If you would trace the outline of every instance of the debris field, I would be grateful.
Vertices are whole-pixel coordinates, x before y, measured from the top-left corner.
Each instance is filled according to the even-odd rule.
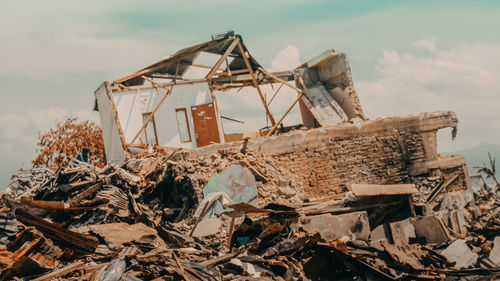
[[[1,280],[23,279],[28,280],[157,280],[353,280],[434,280],[438,279],[459,280],[472,276],[480,276],[492,280],[499,275],[499,216],[498,191],[481,188],[468,199],[453,200],[448,196],[425,205],[430,211],[449,208],[449,213],[460,213],[459,230],[454,231],[439,215],[415,215],[415,202],[434,198],[431,193],[443,187],[443,178],[429,177],[415,184],[377,185],[354,184],[344,193],[319,197],[308,197],[292,174],[274,164],[273,160],[264,156],[237,151],[209,155],[194,160],[184,159],[182,152],[131,159],[122,168],[111,164],[99,170],[87,167],[63,168],[56,171],[38,168],[21,172],[14,176],[8,192],[2,195],[0,263],[2,267]],[[253,221],[257,231],[246,244],[230,249],[231,235],[238,227],[245,216]],[[460,200],[470,201],[455,205]]]
[[[497,185],[486,184],[481,175],[470,176],[465,159],[462,155],[440,156],[437,149],[437,130],[448,128],[456,137],[458,120],[454,111],[440,111],[400,117],[389,117],[367,120],[352,81],[350,66],[345,53],[330,49],[290,71],[268,72],[250,55],[241,37],[232,31],[212,36],[212,40],[186,48],[147,67],[113,82],[104,82],[95,92],[94,110],[99,112],[102,131],[75,132],[79,137],[46,135],[40,143],[46,146],[32,168],[14,174],[6,191],[0,193],[0,280],[97,280],[101,281],[168,280],[294,280],[500,280],[500,191]],[[246,86],[256,90],[265,110],[266,126],[257,132],[225,133],[222,121],[244,123],[219,111],[216,96],[224,92],[237,92]],[[280,119],[273,117],[271,103],[283,87],[292,92],[291,103]],[[303,123],[284,127],[283,120],[295,105],[299,107]],[[213,66],[201,64],[196,59],[206,53],[220,57]],[[191,67],[202,77],[185,77]],[[95,154],[84,160],[90,149]],[[94,165],[97,158],[105,161]]]

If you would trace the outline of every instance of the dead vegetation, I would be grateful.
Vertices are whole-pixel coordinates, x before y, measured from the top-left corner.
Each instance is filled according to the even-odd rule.
[[[53,170],[62,167],[68,166],[85,146],[90,150],[90,163],[102,168],[105,164],[104,147],[101,130],[100,126],[93,122],[87,120],[83,121],[79,121],[77,117],[67,117],[63,120],[57,122],[56,127],[39,134],[37,145],[37,154],[35,160],[32,161],[34,167],[47,167]]]

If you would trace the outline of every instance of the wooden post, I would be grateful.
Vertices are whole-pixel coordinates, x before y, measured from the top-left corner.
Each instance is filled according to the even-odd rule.
[[[272,135],[278,126],[283,120],[286,116],[300,99],[302,97],[303,93],[304,92],[301,92],[293,103],[285,113],[280,119],[271,129],[266,135],[266,137]]]
[[[295,90],[300,93],[304,92],[300,89],[281,79],[268,72],[262,68],[259,68],[260,71],[269,77],[277,81],[278,82],[282,83]]]
[[[228,247],[230,250],[231,246],[231,243],[233,231],[235,220],[236,215],[237,211],[235,207],[233,210],[233,212],[231,222],[229,230],[228,241]]]
[[[215,73],[218,69],[221,64],[223,63],[239,42],[239,38],[236,37],[229,47],[228,47],[224,53],[221,57],[205,77],[206,79],[210,79]]]
[[[105,84],[105,90],[110,102],[115,121],[122,144],[122,148],[126,151],[128,151],[125,140],[124,135],[119,118],[118,117],[117,109],[113,99],[112,90],[110,90],[110,85],[108,81],[106,81]]]
[[[240,42],[238,42],[238,46],[239,48],[244,61],[248,69],[253,83],[258,92],[262,102],[264,106],[269,119],[274,126],[276,123],[268,107],[264,97],[261,91],[257,81],[255,77],[255,73],[253,71],[249,61],[247,57],[246,58],[246,53],[243,48]]]
[[[167,88],[167,86],[160,84],[149,78],[143,75],[144,76],[140,76],[144,79],[150,82],[155,86],[158,87],[163,88],[168,91],[171,89]]]
[[[312,97],[302,78],[302,77],[299,76],[298,80],[303,88],[305,93],[306,93],[307,98],[308,96],[309,101],[312,101]]]
[[[151,72],[156,71],[170,64],[180,61],[185,58],[193,54],[198,53],[221,44],[228,42],[232,38],[230,38],[220,41],[214,41],[201,45],[194,46],[195,48],[191,47],[190,50],[174,56],[167,58],[134,73],[120,79],[114,81],[113,84],[120,84],[124,82],[137,77]]]
[[[273,100],[280,90],[284,84],[285,83],[281,83],[279,87],[268,103],[268,107],[270,105]]]
[[[48,281],[64,275],[69,273],[75,270],[82,268],[84,265],[83,261],[79,261],[61,268],[50,272],[32,280],[35,281]]]
[[[151,114],[148,117],[141,128],[132,140],[130,144],[134,144],[135,141],[145,128],[151,119],[159,108],[168,95],[172,92],[173,84],[170,89],[171,90],[167,90],[167,91],[158,104]]]

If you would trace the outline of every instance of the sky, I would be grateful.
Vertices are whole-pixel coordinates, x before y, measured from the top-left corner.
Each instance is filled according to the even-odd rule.
[[[29,168],[34,155],[37,133],[54,126],[56,121],[68,115],[98,121],[98,113],[92,112],[93,92],[103,81],[120,78],[175,52],[181,48],[209,40],[211,34],[231,30],[242,36],[251,53],[266,69],[279,70],[292,68],[330,48],[346,52],[350,61],[354,83],[366,115],[371,119],[439,110],[454,110],[459,118],[458,136],[453,142],[448,131],[439,134],[439,150],[448,152],[467,148],[482,143],[500,143],[500,16],[500,2],[496,1],[298,1],[294,0],[280,1],[122,1],[14,1],[0,0],[0,152],[0,190],[8,184],[10,175],[20,168]],[[234,112],[258,119],[257,104],[250,104],[247,111]],[[281,112],[290,96],[285,94],[277,104],[277,112]],[[237,102],[228,100],[226,107],[228,114]]]

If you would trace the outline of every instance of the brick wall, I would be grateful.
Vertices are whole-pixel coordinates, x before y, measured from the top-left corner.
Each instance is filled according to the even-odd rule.
[[[312,195],[339,193],[346,191],[346,184],[355,183],[388,184],[410,182],[413,175],[429,173],[436,167],[426,165],[440,162],[436,151],[435,136],[438,129],[449,127],[456,128],[457,120],[454,112],[435,112],[403,117],[392,117],[360,122],[355,124],[345,124],[329,127],[293,132],[273,137],[248,140],[247,149],[256,153],[271,156],[277,165],[292,172],[304,186],[306,191]],[[200,154],[224,152],[228,153],[238,151],[244,142],[239,141],[229,143],[213,145],[196,149],[185,153],[186,157],[196,157]],[[456,166],[461,168],[464,164],[462,157]],[[453,162],[448,160],[448,166],[454,166]]]

